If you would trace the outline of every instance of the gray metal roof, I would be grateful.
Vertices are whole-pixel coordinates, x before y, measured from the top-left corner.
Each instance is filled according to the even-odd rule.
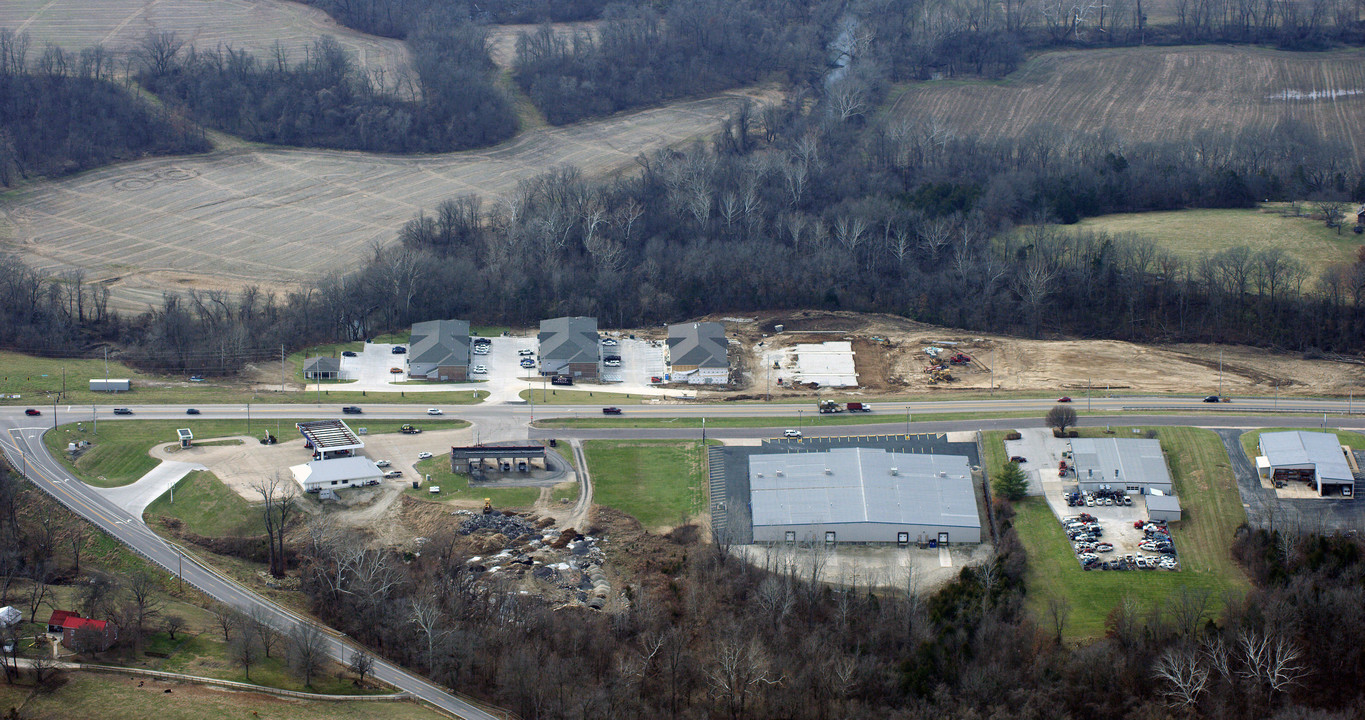
[[[1070,440],[1073,464],[1078,469],[1077,478],[1082,482],[1100,482],[1109,481],[1119,484],[1141,483],[1151,485],[1171,485],[1171,479],[1159,441],[1154,439],[1112,438],[1079,438]],[[1093,477],[1088,471],[1093,468]]]
[[[303,436],[313,445],[314,449],[321,451],[332,451],[346,449],[356,449],[363,448],[364,444],[354,432],[341,420],[321,420],[298,423],[297,426]]]
[[[1289,431],[1283,432],[1264,433],[1259,437],[1260,450],[1273,467],[1313,464],[1318,480],[1336,480],[1351,483],[1353,476],[1341,448],[1341,443],[1335,434],[1322,432]]]
[[[539,355],[542,361],[554,361],[560,363],[596,363],[600,359],[598,330],[596,318],[584,317],[562,317],[541,321],[538,335],[539,347]]]
[[[382,477],[382,472],[371,459],[360,457],[349,457],[324,460],[315,460],[307,463],[308,473],[301,481],[314,482],[347,481]]]
[[[888,523],[980,528],[980,522],[968,461],[966,456],[894,453],[868,448],[841,448],[822,452],[758,455],[749,457],[749,475],[753,526],[849,523]]]
[[[320,356],[307,359],[304,368],[304,373],[338,373],[340,368],[340,362],[339,358],[327,356]]]
[[[670,351],[670,361],[672,365],[693,366],[708,368],[728,368],[727,350],[728,345],[723,324],[716,322],[672,324],[668,329],[668,343]]]
[[[1146,496],[1146,504],[1149,511],[1181,512],[1181,507],[1178,498],[1173,495],[1162,495],[1150,494]]]
[[[413,324],[410,335],[409,363],[437,366],[468,366],[470,357],[470,325],[468,321],[451,319],[421,322]]]

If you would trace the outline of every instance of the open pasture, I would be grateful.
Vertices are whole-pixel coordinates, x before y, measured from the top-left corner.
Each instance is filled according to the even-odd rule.
[[[163,290],[198,288],[232,290],[252,283],[278,290],[332,271],[353,268],[373,241],[394,241],[401,225],[421,210],[433,211],[441,200],[463,194],[477,194],[489,200],[515,189],[517,182],[561,164],[574,164],[591,176],[630,166],[636,156],[707,134],[736,106],[739,94],[729,94],[565,127],[535,130],[493,149],[430,156],[404,157],[337,151],[274,148],[225,151],[206,156],[155,159],[111,167],[55,182],[37,184],[12,194],[0,207],[0,248],[14,251],[45,274],[81,267],[90,279],[109,282],[116,308],[139,310],[159,301]]]
[[[331,35],[348,50],[360,66],[382,71],[390,83],[410,59],[402,41],[366,35],[340,25],[322,11],[301,3],[272,0],[6,0],[0,3],[0,27],[29,33],[33,40],[32,61],[41,53],[43,44],[49,42],[74,51],[100,43],[113,52],[134,49],[148,32],[172,31],[203,50],[221,45],[248,50],[264,59],[278,41],[295,63],[303,58],[305,50],[321,35]]]
[[[933,81],[902,86],[894,97],[891,113],[938,122],[957,134],[995,137],[1019,135],[1031,126],[1047,123],[1061,132],[1092,134],[1109,127],[1127,142],[1186,140],[1202,129],[1235,131],[1244,128],[1270,128],[1287,116],[1303,122],[1323,136],[1344,142],[1356,158],[1363,157],[1365,138],[1365,52],[1357,50],[1316,53],[1295,53],[1248,47],[1199,46],[1195,47],[1153,47],[1049,52],[1033,58],[1001,82]]]

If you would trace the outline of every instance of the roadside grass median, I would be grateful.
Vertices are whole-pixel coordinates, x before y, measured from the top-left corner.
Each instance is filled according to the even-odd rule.
[[[1080,641],[1104,636],[1106,616],[1126,597],[1133,598],[1142,612],[1161,608],[1184,587],[1209,593],[1208,617],[1218,617],[1228,593],[1241,594],[1249,589],[1248,579],[1229,553],[1234,533],[1246,518],[1227,455],[1218,436],[1210,430],[1186,427],[1139,428],[1140,432],[1154,429],[1167,458],[1174,489],[1183,507],[1182,521],[1170,525],[1181,566],[1180,571],[1083,571],[1052,510],[1043,498],[1033,496],[1015,504],[1014,527],[1028,554],[1027,605],[1042,626],[1046,627],[1050,599],[1064,600],[1071,608],[1063,635],[1071,641]],[[1004,458],[995,456],[993,446],[998,446],[1003,457],[1003,445],[992,433],[986,443],[989,466],[994,470]],[[1081,428],[1083,436],[1097,437],[1106,435],[1101,428]],[[1131,428],[1113,428],[1118,437],[1131,437]]]
[[[567,390],[560,386],[551,386],[547,388],[533,388],[522,390],[519,394],[520,398],[536,404],[551,405],[586,405],[599,404],[604,406],[634,404],[638,404],[658,396],[633,393],[615,393],[603,391]]]
[[[687,522],[704,511],[706,487],[705,451],[700,441],[620,440],[591,440],[583,442],[585,457],[593,483],[593,499],[596,504],[615,508],[634,517],[647,529],[673,527]]]

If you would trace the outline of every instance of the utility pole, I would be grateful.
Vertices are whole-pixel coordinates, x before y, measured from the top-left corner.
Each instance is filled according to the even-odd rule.
[[[97,413],[96,406],[92,403],[92,416],[93,432],[96,436],[98,434],[97,419]]]
[[[1219,388],[1218,393],[1220,401],[1221,401],[1223,394],[1223,353],[1220,349],[1219,360]]]
[[[108,349],[107,344],[104,348],[104,372],[106,384],[106,389],[109,374],[108,367]]]
[[[1274,380],[1275,390],[1275,395],[1274,408],[1278,410],[1278,379]]]
[[[281,392],[285,392],[285,348],[282,343],[280,352],[281,368]]]
[[[907,437],[910,433],[911,415],[911,408],[907,404],[906,409],[906,433]]]
[[[1091,403],[1091,379],[1089,376],[1087,379],[1087,412],[1090,413],[1092,408]]]
[[[993,380],[994,370],[994,366],[996,362],[996,353],[995,348],[992,348],[991,364],[990,371],[990,385],[989,394],[993,397],[994,385]]]
[[[66,383],[66,369],[67,368],[63,367],[63,371],[62,390],[61,397],[65,398],[67,392]]]
[[[54,394],[53,401],[53,429],[56,430],[58,426],[57,421],[57,412],[58,400],[59,396]]]
[[[248,401],[246,404],[247,434],[248,436],[251,435],[251,429],[250,425],[251,421],[250,416],[250,404]]]

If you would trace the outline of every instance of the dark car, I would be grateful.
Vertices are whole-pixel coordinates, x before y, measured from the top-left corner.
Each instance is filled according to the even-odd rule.
[[[1022,464],[1027,462],[1026,458],[1022,456],[1012,456],[1009,458],[1009,462]]]
[[[29,408],[25,410],[25,415],[30,416],[37,416],[41,415],[41,411],[34,408]]]
[[[1063,396],[1056,401],[1059,403],[1069,403],[1073,400],[1068,396]]]
[[[362,409],[357,406],[344,406],[341,411],[346,414],[362,414]]]
[[[1221,400],[1219,396],[1215,395],[1206,396],[1203,400],[1203,402],[1208,403],[1219,403]]]
[[[619,407],[604,407],[602,410],[603,414],[614,415],[621,415],[622,411]]]
[[[131,409],[127,408],[113,408],[113,414],[118,415],[132,415],[133,413]]]
[[[357,357],[358,354],[354,351],[344,351],[340,354],[345,357]]]
[[[186,410],[186,415],[199,415],[200,411],[195,408],[190,408]]]
[[[394,346],[391,350],[391,354],[404,354],[407,352],[407,348],[404,346]]]

